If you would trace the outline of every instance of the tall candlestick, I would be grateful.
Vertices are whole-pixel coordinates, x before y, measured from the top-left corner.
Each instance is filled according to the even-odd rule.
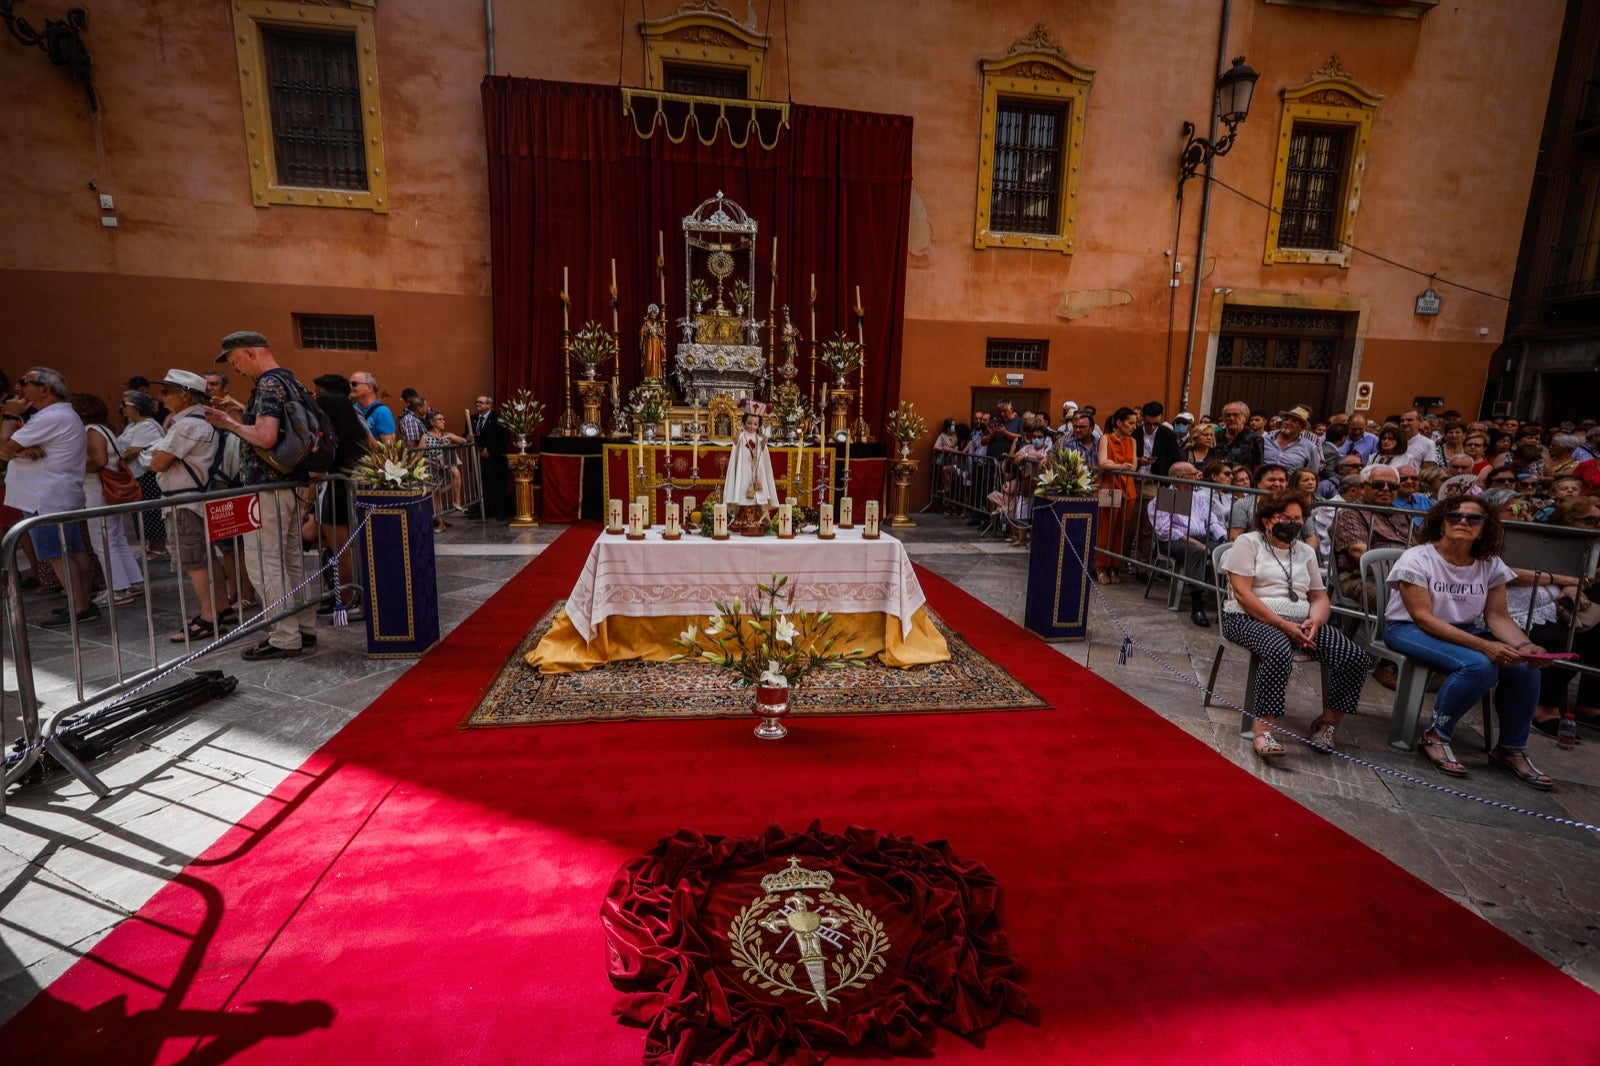
[[[616,262],[614,257],[611,261],[611,281],[610,292],[613,314],[613,332],[614,336],[620,333],[618,292],[616,276]]]
[[[660,305],[664,316],[666,312],[666,287],[664,245],[664,232],[658,230],[658,255],[657,262],[660,296]]]
[[[637,449],[637,468],[641,473],[641,478],[644,467],[644,447],[642,439],[642,429],[641,432],[641,438],[636,445]]]
[[[665,445],[665,454],[667,470],[667,479],[670,480],[672,467],[671,463],[672,441],[672,425],[669,416],[665,423],[666,434]]]

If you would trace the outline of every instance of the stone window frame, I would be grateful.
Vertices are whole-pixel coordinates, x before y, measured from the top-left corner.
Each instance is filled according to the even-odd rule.
[[[1002,56],[979,60],[982,79],[979,148],[976,189],[974,245],[975,249],[1004,248],[1057,251],[1069,255],[1074,251],[1087,96],[1095,71],[1071,62],[1049,36],[1041,23]],[[1065,112],[1057,234],[1023,234],[990,231],[989,226],[992,205],[996,123],[1001,101],[1064,106]]]
[[[270,0],[235,0],[231,3],[248,163],[253,205],[263,208],[280,205],[360,209],[385,214],[389,209],[378,82],[374,17],[371,0],[351,0],[351,7],[335,7]],[[358,71],[368,189],[360,190],[281,185],[277,180],[262,28],[347,33],[353,38]]]
[[[764,100],[764,74],[770,38],[747,30],[728,12],[716,4],[702,0],[700,4],[690,3],[671,15],[656,20],[639,22],[638,27],[644,43],[645,89],[665,92],[665,69],[668,64],[701,68],[744,70],[749,100]]]
[[[1263,261],[1267,265],[1279,263],[1349,266],[1373,122],[1382,97],[1361,87],[1340,67],[1337,55],[1331,56],[1327,64],[1297,86],[1282,89],[1283,107],[1274,171]],[[1278,241],[1290,147],[1297,124],[1339,128],[1349,131],[1349,150],[1345,161],[1337,226],[1337,247],[1330,249],[1280,248]]]

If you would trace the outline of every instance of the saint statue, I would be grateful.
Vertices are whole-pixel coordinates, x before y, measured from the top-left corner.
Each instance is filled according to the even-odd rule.
[[[788,307],[784,307],[784,322],[781,332],[781,343],[785,360],[794,364],[799,358],[799,346],[800,334],[798,329],[792,322]]]
[[[665,345],[665,323],[663,313],[657,304],[652,303],[648,306],[646,316],[639,335],[639,343],[643,375],[646,380],[662,380],[664,375]]]
[[[767,412],[767,405],[754,400],[746,400],[742,406],[741,424],[735,436],[728,463],[722,498],[726,504],[759,508],[764,520],[765,513],[779,503],[768,442],[761,431],[762,420]]]

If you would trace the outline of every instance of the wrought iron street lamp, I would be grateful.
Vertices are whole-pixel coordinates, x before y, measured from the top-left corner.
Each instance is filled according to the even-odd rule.
[[[1217,78],[1214,101],[1217,117],[1226,128],[1226,133],[1214,141],[1196,136],[1195,124],[1185,121],[1182,132],[1188,139],[1180,156],[1180,197],[1183,184],[1203,166],[1209,167],[1212,158],[1224,155],[1231,149],[1239,126],[1248,117],[1254,86],[1260,75],[1240,57],[1233,58],[1231,67]]]

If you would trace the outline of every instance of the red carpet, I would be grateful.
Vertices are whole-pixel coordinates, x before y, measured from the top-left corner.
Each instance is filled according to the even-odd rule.
[[[736,719],[460,732],[456,729],[529,625],[570,586],[597,528],[587,523],[568,532],[149,904],[0,1031],[10,1061],[62,1063],[637,1063],[643,1034],[613,1021],[598,909],[617,866],[684,825],[712,833],[758,833],[770,823],[866,826],[927,840],[942,838],[999,878],[1002,916],[1023,960],[1042,1023],[1003,1022],[979,1049],[945,1032],[934,1057],[938,1063],[1125,1063],[1596,1062],[1600,999],[1528,951],[933,575],[922,573],[931,606],[1056,708],[996,715],[798,719],[788,740],[762,744]]]

